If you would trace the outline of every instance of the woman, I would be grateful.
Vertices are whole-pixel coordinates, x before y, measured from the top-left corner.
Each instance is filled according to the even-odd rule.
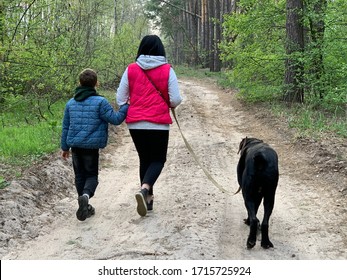
[[[124,72],[117,91],[117,102],[119,107],[128,102],[129,106],[126,122],[139,157],[140,165],[139,169],[141,189],[135,196],[137,203],[137,211],[140,216],[145,216],[148,210],[153,210],[153,187],[163,168],[166,160],[168,145],[170,124],[172,124],[172,120],[170,114],[170,108],[175,108],[181,103],[182,99],[179,92],[177,77],[174,71],[167,62],[164,46],[160,38],[155,35],[147,35],[142,40],[139,46],[135,63],[131,63]]]

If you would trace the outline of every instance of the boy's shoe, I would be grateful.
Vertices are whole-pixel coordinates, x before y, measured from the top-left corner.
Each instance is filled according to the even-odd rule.
[[[153,199],[148,203],[147,201],[147,209],[148,211],[152,211],[153,209]]]
[[[94,215],[95,215],[95,209],[92,205],[88,204],[88,213],[87,218],[89,218]]]
[[[135,197],[137,201],[137,211],[140,216],[146,216],[147,212],[147,205],[146,200],[147,202],[148,189],[144,189],[146,188],[142,189],[141,190],[141,191],[136,194]]]
[[[77,219],[81,221],[84,221],[88,216],[88,202],[89,200],[87,196],[85,195],[83,195],[78,197],[78,201],[79,207],[76,213]]]

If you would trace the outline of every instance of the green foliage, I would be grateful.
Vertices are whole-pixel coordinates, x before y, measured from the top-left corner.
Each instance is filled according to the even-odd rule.
[[[347,85],[346,81],[347,71],[347,47],[346,43],[347,27],[345,23],[347,22],[347,15],[345,12],[347,9],[347,1],[328,1],[328,12],[326,16],[326,23],[324,53],[324,65],[325,73],[324,77],[326,92],[323,103],[328,102],[329,107],[331,104],[334,111],[336,106],[344,107],[347,102]]]
[[[327,6],[317,6],[324,2],[314,1],[305,1],[305,7],[302,19],[306,29],[305,46],[304,52],[294,52],[290,57],[286,55],[286,20],[285,7],[286,1],[270,1],[240,0],[238,4],[238,11],[225,16],[223,31],[224,38],[220,46],[222,52],[221,57],[228,67],[226,71],[230,85],[239,89],[241,97],[251,102],[279,100],[283,95],[284,90],[285,58],[291,58],[299,62],[304,66],[302,87],[304,87],[306,108],[301,114],[297,115],[298,119],[294,126],[309,127],[309,123],[315,128],[332,126],[337,127],[338,134],[345,135],[347,88],[346,78],[347,74],[347,47],[345,43],[347,28],[345,24],[347,20],[347,2],[342,0],[334,1],[327,1]],[[325,29],[318,29],[324,25]]]
[[[24,2],[19,6],[10,1],[4,1],[0,9],[0,17],[6,19],[1,26],[0,63],[0,96],[9,94],[22,95],[54,96],[52,100],[61,99],[77,82],[77,75],[84,68],[94,68],[99,74],[100,80],[106,84],[111,82],[124,71],[125,65],[135,58],[137,44],[142,36],[148,32],[148,22],[141,13],[142,1],[127,0],[121,3],[117,2],[117,8],[114,7],[115,1],[109,0],[73,2],[46,0],[44,4],[39,1],[34,1],[30,4]],[[128,18],[123,17],[126,9]],[[120,11],[115,15],[115,10]]]
[[[115,89],[116,85],[120,80],[122,74],[129,63],[135,61],[138,46],[146,30],[146,25],[143,18],[132,24],[126,23],[122,26],[111,40],[105,40],[102,44],[103,48],[97,49],[95,53],[95,68],[98,69],[98,73],[101,85],[103,87],[111,89]],[[138,30],[138,33],[134,33],[134,30]]]
[[[220,45],[221,52],[221,58],[230,65],[228,73],[229,80],[232,85],[240,89],[245,98],[252,100],[276,98],[281,89],[284,72],[284,29],[285,15],[283,5],[283,1],[276,2],[272,1],[240,1],[240,9],[245,11],[241,13],[235,13],[225,16],[225,22],[223,26],[223,33],[224,39]]]

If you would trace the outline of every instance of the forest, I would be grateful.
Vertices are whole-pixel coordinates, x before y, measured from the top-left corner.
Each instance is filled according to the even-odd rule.
[[[100,89],[114,92],[126,66],[135,59],[138,44],[145,34],[158,33],[164,41],[168,60],[174,67],[190,69],[189,73],[203,72],[216,78],[223,87],[237,89],[241,98],[248,102],[262,102],[279,106],[281,112],[288,109],[292,119],[300,118],[295,113],[301,112],[302,123],[308,122],[320,129],[328,126],[329,132],[347,138],[347,1],[337,0],[171,0],[0,0],[0,170],[6,171],[5,164],[19,165],[25,159],[31,160],[58,149],[63,107],[76,84],[77,76],[82,69],[89,67],[97,70],[100,81]],[[0,187],[6,176],[0,175]]]

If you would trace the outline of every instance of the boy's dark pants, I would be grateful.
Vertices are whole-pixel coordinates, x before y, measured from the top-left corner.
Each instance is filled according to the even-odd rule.
[[[72,157],[73,167],[75,175],[75,186],[79,197],[84,194],[88,194],[90,198],[94,196],[95,191],[98,184],[98,175],[99,153],[99,149],[90,149],[76,148],[72,148]]]

